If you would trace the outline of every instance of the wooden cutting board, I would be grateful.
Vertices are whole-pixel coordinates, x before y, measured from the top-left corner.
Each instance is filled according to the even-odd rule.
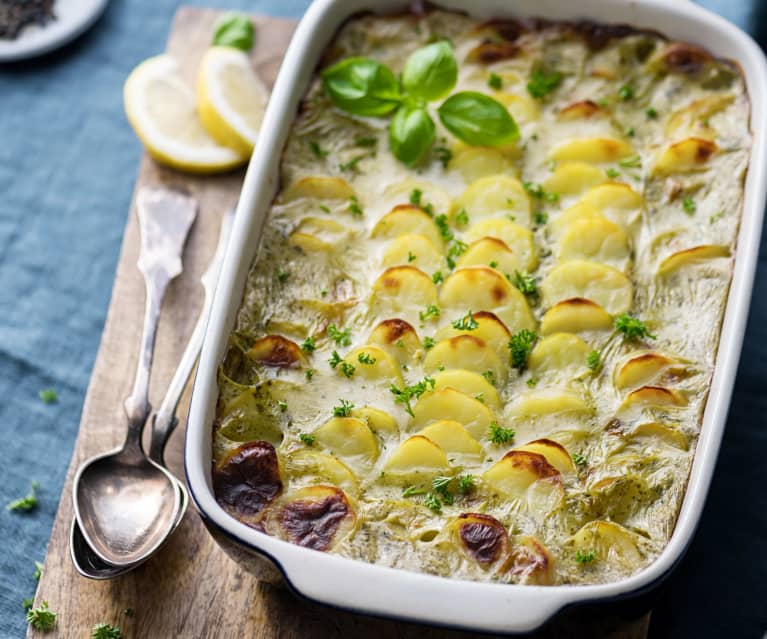
[[[136,267],[139,245],[137,221],[132,207],[127,223],[109,311],[81,419],[80,429],[50,540],[44,570],[36,597],[36,606],[45,599],[60,617],[52,637],[88,638],[93,624],[104,622],[120,626],[126,638],[154,639],[191,638],[215,639],[253,637],[260,639],[318,638],[356,639],[435,638],[458,639],[475,635],[359,616],[300,601],[287,591],[261,584],[226,556],[210,538],[193,508],[160,554],[132,573],[111,581],[96,582],[79,577],[70,562],[68,546],[69,531],[73,513],[71,491],[73,472],[86,458],[119,445],[124,437],[123,399],[130,394],[141,329],[144,298],[143,280]],[[150,397],[153,405],[158,407],[196,320],[203,296],[199,280],[214,252],[221,215],[236,201],[245,171],[209,178],[189,177],[160,167],[145,156],[141,163],[136,186],[161,184],[187,188],[200,201],[200,211],[186,246],[183,274],[168,287],[158,334]],[[189,81],[193,83],[198,61],[209,42],[217,12],[183,6],[176,15],[166,50],[177,57]],[[256,15],[257,41],[252,60],[260,76],[271,86],[296,23],[291,21]],[[542,633],[539,637],[609,637],[624,639],[646,637],[649,615],[628,623],[593,613]],[[183,477],[183,427],[171,438],[166,457],[173,472]],[[179,409],[180,424],[186,423],[187,396]]]

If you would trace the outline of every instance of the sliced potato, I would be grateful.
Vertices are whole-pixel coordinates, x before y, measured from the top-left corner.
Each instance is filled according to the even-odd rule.
[[[353,409],[350,416],[364,421],[373,433],[385,435],[396,435],[399,431],[399,427],[396,420],[383,410],[370,406],[365,406]]]
[[[263,366],[283,368],[300,368],[308,364],[299,346],[294,342],[280,335],[268,335],[255,341],[247,353],[248,358]]]
[[[381,264],[385,267],[410,264],[428,272],[432,272],[439,269],[444,258],[443,254],[426,235],[402,235],[391,241],[385,249],[381,259]]]
[[[559,388],[525,391],[513,399],[508,406],[508,413],[513,416],[520,416],[533,417],[542,415],[571,412],[587,412],[592,410],[580,395],[572,391]]]
[[[444,450],[433,441],[421,435],[414,435],[403,442],[389,457],[386,461],[384,469],[387,478],[393,478],[414,483],[420,483],[434,476],[449,472],[450,466]]]
[[[322,251],[329,252],[337,249],[338,245],[347,240],[350,230],[333,220],[313,217],[307,217],[302,219],[287,239],[291,245],[300,248],[306,253],[318,252]]]
[[[543,183],[544,189],[548,192],[557,193],[563,196],[571,196],[578,195],[590,188],[608,181],[607,177],[604,171],[590,164],[583,162],[566,162],[559,165],[554,171]]]
[[[492,372],[484,371],[480,374],[469,370],[461,369],[453,369],[440,372],[434,375],[435,385],[435,391],[444,388],[452,388],[472,397],[477,398],[493,408],[500,408],[501,404],[498,392],[488,379],[495,380]]]
[[[433,373],[438,370],[465,369],[480,374],[491,370],[494,377],[503,383],[506,379],[507,368],[492,348],[481,339],[472,335],[465,334],[439,341],[426,355],[423,362],[423,368],[426,373]]]
[[[470,243],[488,236],[502,240],[507,246],[519,259],[523,267],[530,272],[538,266],[538,257],[533,238],[532,232],[528,229],[507,219],[487,219],[474,224],[467,233],[467,238]]]
[[[643,386],[627,394],[622,407],[637,406],[668,407],[679,407],[686,406],[688,402],[684,394],[679,391],[662,387],[652,386]]]
[[[541,325],[541,333],[545,336],[555,333],[564,332],[574,333],[605,330],[610,330],[613,326],[613,322],[609,314],[598,304],[590,300],[581,298],[571,298],[557,303],[544,314]]]
[[[513,276],[516,271],[524,270],[520,260],[501,239],[493,237],[484,237],[473,242],[459,259],[457,263],[457,267],[478,266],[489,266],[504,275],[508,274]]]
[[[656,379],[667,370],[680,363],[678,359],[658,352],[649,351],[633,355],[619,366],[615,375],[615,387],[621,389],[642,386]]]
[[[373,330],[369,338],[369,343],[379,345],[401,364],[411,361],[420,347],[421,343],[415,330],[409,323],[401,319],[395,318],[381,321]]]
[[[396,206],[378,221],[372,231],[372,238],[392,239],[407,235],[420,235],[429,239],[435,247],[441,247],[443,243],[439,230],[431,217],[421,209],[412,205],[405,204]]]
[[[707,168],[709,159],[718,151],[718,147],[714,141],[696,137],[690,137],[673,144],[666,148],[658,157],[654,166],[654,173],[662,175],[677,173],[686,173],[705,170]]]
[[[573,538],[574,548],[584,553],[594,553],[597,559],[611,563],[615,562],[626,567],[636,566],[642,559],[638,546],[638,536],[618,524],[613,522],[596,520],[588,523],[579,530]]]
[[[588,356],[592,349],[582,339],[571,333],[553,333],[540,340],[531,352],[528,362],[528,366],[533,373],[537,375],[549,371],[574,373],[585,368]]]
[[[557,216],[549,223],[548,228],[555,239],[559,239],[569,228],[573,224],[580,222],[594,220],[604,220],[606,219],[598,209],[592,205],[583,203],[578,203],[565,210]]]
[[[298,180],[283,191],[281,198],[282,202],[284,203],[303,198],[319,200],[348,200],[356,195],[354,191],[347,181],[339,177],[317,176],[308,176]]]
[[[486,569],[498,564],[503,564],[508,558],[510,547],[508,532],[501,522],[489,515],[480,513],[463,513],[447,525],[458,544],[464,553],[482,567]]]
[[[550,155],[552,159],[562,162],[583,162],[589,164],[597,164],[612,163],[635,154],[634,148],[627,142],[618,138],[610,137],[593,137],[589,138],[576,138],[560,144],[554,148]]]
[[[479,444],[459,422],[452,420],[439,420],[431,423],[418,433],[439,445],[448,455],[458,454],[478,457],[482,455],[482,449]]]
[[[674,253],[662,260],[657,271],[659,276],[666,276],[684,267],[689,266],[703,264],[715,259],[730,257],[730,251],[729,247],[721,245],[702,245],[679,251]]]
[[[498,149],[487,147],[462,146],[452,154],[453,156],[449,163],[449,168],[459,171],[466,182],[470,183],[480,178],[505,172],[511,170],[511,164],[508,158]]]
[[[513,450],[532,452],[542,455],[550,465],[557,469],[562,474],[575,473],[576,469],[570,454],[563,446],[555,441],[548,439],[539,439],[518,447]]]
[[[377,380],[402,385],[402,377],[400,371],[400,366],[390,354],[378,346],[369,344],[355,348],[344,357],[344,361],[355,368],[354,376],[373,381]],[[335,368],[339,374],[343,374],[341,368]]]
[[[415,197],[420,192],[419,205],[422,209],[429,208],[435,216],[449,213],[452,203],[449,194],[442,188],[430,182],[409,179],[387,186],[384,190],[383,199],[393,205],[414,204]]]
[[[493,313],[488,311],[472,312],[473,320],[478,326],[470,331],[464,328],[455,328],[451,323],[438,330],[435,338],[442,340],[464,334],[470,334],[482,340],[496,351],[502,362],[508,355],[508,343],[511,337],[511,333],[504,323]]]
[[[562,301],[574,298],[584,298],[597,303],[609,313],[615,315],[628,311],[631,307],[633,299],[633,287],[630,280],[621,271],[599,263],[582,260],[572,260],[559,265],[551,270],[544,280],[541,287],[545,305],[550,307]]]
[[[330,483],[355,496],[359,495],[359,487],[357,479],[351,469],[339,460],[329,455],[310,450],[295,450],[286,455],[282,459],[286,474],[293,485],[297,482],[305,484]]]
[[[518,224],[529,225],[530,221],[530,203],[525,190],[519,180],[506,175],[491,175],[476,179],[456,200],[453,209],[454,215],[463,209],[469,214],[469,219],[473,222],[488,218],[495,218],[507,216],[513,217]]]
[[[411,427],[416,428],[422,427],[434,421],[447,420],[457,421],[463,425],[474,438],[479,439],[487,432],[490,424],[495,418],[488,406],[478,400],[450,387],[446,387],[424,396],[413,406],[413,416]]]
[[[677,139],[684,137],[693,136],[713,140],[716,134],[708,122],[709,118],[728,107],[734,100],[735,96],[731,94],[714,94],[695,100],[686,106],[673,112],[666,125],[666,135],[668,139]]]
[[[377,440],[366,422],[354,417],[334,417],[313,432],[318,444],[331,451],[334,455],[343,459],[349,459],[353,462],[359,460],[371,464],[378,456],[379,452]]]
[[[632,440],[644,440],[649,439],[663,442],[678,449],[686,451],[690,448],[690,438],[683,432],[668,425],[656,422],[638,423],[627,436]]]
[[[562,235],[557,248],[556,256],[559,261],[578,259],[617,263],[626,260],[629,255],[628,237],[621,227],[603,218],[592,218],[577,221],[570,224]]]
[[[638,217],[644,205],[644,198],[628,185],[620,182],[609,182],[589,189],[578,202],[577,205],[590,206],[602,213],[606,218],[625,229],[629,227]]]
[[[475,266],[457,269],[443,284],[439,297],[441,306],[445,309],[459,309],[464,312],[471,310],[492,312],[511,330],[515,332],[523,328],[532,329],[535,323],[524,295],[504,277],[491,267]]]
[[[546,480],[557,483],[561,482],[561,474],[556,468],[549,464],[543,455],[529,451],[512,450],[487,470],[483,475],[483,483],[502,496],[513,499],[524,499],[528,490],[533,483],[542,480]]]
[[[512,540],[512,549],[509,565],[510,573],[515,576],[519,583],[533,585],[553,585],[555,576],[555,560],[550,551],[535,537],[528,535],[517,535]]]
[[[586,119],[598,117],[607,117],[611,114],[607,109],[603,107],[591,100],[581,100],[572,103],[561,109],[558,113],[558,119],[565,121],[570,121]]]
[[[527,95],[521,93],[495,92],[493,97],[504,105],[511,114],[515,121],[521,124],[534,121],[538,119],[540,115],[540,107],[538,102]]]
[[[400,266],[386,269],[373,284],[372,289],[371,309],[379,314],[391,316],[410,309],[407,319],[412,319],[413,315],[418,316],[418,310],[437,303],[437,289],[430,277],[417,268],[410,266]]]

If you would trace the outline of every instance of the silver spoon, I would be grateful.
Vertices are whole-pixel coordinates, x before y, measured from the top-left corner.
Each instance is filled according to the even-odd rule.
[[[178,422],[175,414],[179,402],[200,352],[206,326],[213,300],[213,295],[228,241],[234,216],[234,209],[230,209],[223,217],[220,230],[217,249],[208,268],[201,278],[205,294],[203,305],[197,322],[158,412],[153,416],[149,458],[164,467],[164,449]],[[74,516],[70,533],[70,555],[76,569],[83,576],[94,579],[110,579],[126,573],[139,566],[144,561],[123,567],[117,567],[105,562],[92,550],[83,536]],[[168,536],[172,534],[182,521],[188,505],[188,494],[183,482],[176,480],[181,501],[181,506],[175,523]]]
[[[175,524],[181,504],[177,481],[166,469],[146,457],[141,444],[142,431],[151,409],[148,399],[148,386],[156,333],[163,296],[169,282],[182,271],[181,256],[186,237],[197,213],[197,202],[187,194],[166,189],[142,189],[137,196],[137,207],[141,236],[141,245],[138,267],[144,276],[146,291],[146,300],[141,349],[132,393],[125,401],[128,429],[124,445],[120,448],[90,459],[79,468],[74,479],[73,493],[75,517],[84,539],[100,559],[118,568],[145,560],[162,543]]]

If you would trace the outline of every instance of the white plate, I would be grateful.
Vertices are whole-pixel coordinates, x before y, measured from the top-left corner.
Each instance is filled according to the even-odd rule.
[[[91,26],[101,14],[106,6],[108,0],[55,0],[53,5],[54,19],[48,22],[44,26],[30,25],[24,28],[15,40],[0,39],[0,62],[7,62],[24,59],[43,54],[61,46],[71,41]]]

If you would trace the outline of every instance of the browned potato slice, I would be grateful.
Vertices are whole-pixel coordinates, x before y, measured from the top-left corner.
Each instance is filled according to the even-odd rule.
[[[519,583],[534,585],[550,585],[554,583],[555,572],[554,567],[554,559],[547,547],[534,537],[529,535],[516,535],[512,541],[512,549],[508,568],[517,579]]]
[[[609,111],[591,100],[581,100],[570,104],[560,110],[558,114],[559,119],[565,121],[569,121],[592,118],[593,117],[605,117],[609,115]]]
[[[447,339],[458,335],[469,334],[481,339],[495,350],[496,354],[502,359],[508,357],[508,343],[511,337],[511,334],[505,325],[494,313],[487,311],[472,312],[472,316],[478,327],[470,331],[456,328],[449,324],[440,329],[436,334],[436,338],[440,340]]]
[[[338,177],[316,176],[309,176],[300,179],[288,187],[282,194],[282,202],[289,202],[301,198],[308,198],[322,200],[347,200],[354,196],[355,192],[346,180]]]
[[[607,137],[595,137],[591,138],[576,138],[562,143],[553,150],[550,155],[553,160],[564,162],[572,161],[592,164],[600,164],[616,162],[635,153],[634,148],[626,142],[617,138]]]
[[[709,159],[718,151],[717,144],[710,140],[694,137],[690,137],[673,144],[660,154],[654,166],[654,172],[663,175],[677,173],[684,173],[705,170]]]
[[[471,49],[465,59],[466,63],[473,64],[490,65],[505,60],[515,58],[521,51],[520,46],[511,42],[501,41],[485,41]]]
[[[307,362],[299,346],[294,342],[280,335],[268,335],[257,340],[247,353],[249,358],[264,366],[295,369],[305,367]]]
[[[437,305],[437,289],[431,278],[417,268],[410,266],[399,266],[386,269],[373,284],[371,307],[378,313],[388,315],[398,315],[403,312],[408,317],[413,316],[418,317],[418,312],[431,305]]]
[[[493,376],[502,383],[505,381],[507,368],[492,348],[481,339],[472,335],[464,334],[440,341],[428,351],[423,363],[425,373],[432,373],[438,370],[465,369],[481,374],[487,371],[492,371]]]
[[[547,461],[543,455],[533,452],[518,450],[512,450],[504,455],[502,459],[497,462],[484,473],[483,478],[484,482],[500,495],[511,498],[524,498],[529,487],[535,482],[542,480],[557,482],[561,481],[561,473]]]
[[[720,245],[702,245],[676,252],[662,260],[657,271],[659,276],[664,276],[686,266],[705,263],[718,258],[730,258],[730,252],[729,247]]]
[[[543,318],[541,326],[541,334],[546,335],[561,332],[575,333],[611,329],[613,325],[611,317],[600,305],[590,300],[582,298],[572,298],[557,303],[546,312]]]
[[[380,345],[401,364],[408,362],[413,358],[417,350],[422,346],[415,330],[409,323],[401,319],[394,318],[381,321],[373,330],[369,338],[369,343]]]
[[[273,445],[264,441],[256,441],[243,444],[233,450],[220,460],[213,471],[213,490],[218,503],[233,516],[249,525],[255,525],[262,510],[280,494],[283,487],[277,455]]]
[[[615,377],[615,386],[620,389],[641,386],[656,379],[664,372],[680,363],[678,359],[666,355],[662,353],[650,351],[637,354],[632,356],[617,369]]]
[[[638,405],[660,407],[681,407],[687,405],[687,398],[680,392],[675,390],[662,387],[652,386],[643,386],[628,394],[623,403],[623,407],[628,407],[634,405]]]
[[[267,514],[264,520],[265,532],[300,546],[322,551],[330,550],[355,529],[357,518],[344,492],[337,487],[320,485],[300,488],[284,496]]]
[[[454,533],[459,546],[468,557],[485,569],[497,564],[506,560],[510,551],[510,546],[508,532],[502,523],[490,515],[479,513],[462,513],[449,525]]]
[[[576,469],[571,457],[567,450],[560,444],[555,441],[548,439],[539,439],[516,448],[513,450],[526,451],[543,455],[547,462],[563,474],[574,473]]]

